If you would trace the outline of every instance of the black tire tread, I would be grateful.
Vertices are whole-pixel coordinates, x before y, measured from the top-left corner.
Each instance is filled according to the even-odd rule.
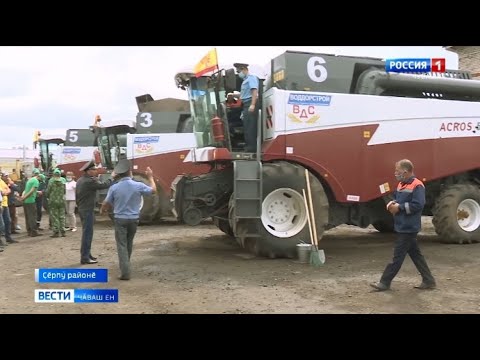
[[[473,198],[473,200],[480,201],[480,191],[477,186],[470,184],[456,184],[449,187],[442,191],[435,204],[433,211],[433,215],[432,222],[436,232],[439,236],[442,242],[453,244],[467,244],[479,241],[480,229],[478,229],[472,232],[466,232],[459,227],[456,217],[456,210],[460,202],[468,198]]]
[[[147,225],[152,224],[155,220],[157,213],[159,210],[159,197],[158,193],[153,195],[147,196],[143,196],[144,203],[140,213],[139,224],[142,225]],[[134,180],[142,182],[149,186],[149,181],[146,177],[141,174],[134,174],[133,177]],[[157,191],[162,188],[157,187]]]
[[[372,225],[375,229],[381,233],[394,233],[394,220],[392,215],[391,219],[387,218],[375,221]]]
[[[238,243],[244,247],[248,251],[257,256],[262,256],[272,258],[282,257],[293,258],[296,256],[296,244],[301,240],[306,242],[310,242],[308,224],[296,235],[289,238],[278,239],[267,231],[260,220],[258,226],[260,231],[261,237],[243,239],[237,238]],[[279,178],[284,183],[286,178],[297,191],[304,187],[307,192],[305,179],[305,168],[300,165],[284,161],[280,161],[272,163],[263,163],[263,185],[264,189],[270,187],[275,188]],[[327,196],[320,181],[310,171],[309,173],[316,223],[317,237],[320,241],[328,221],[328,213],[329,205]],[[237,233],[242,233],[242,224],[240,224]],[[305,185],[299,188],[298,184],[305,184]],[[264,193],[263,195],[264,199],[268,194]],[[284,185],[281,187],[288,187]]]

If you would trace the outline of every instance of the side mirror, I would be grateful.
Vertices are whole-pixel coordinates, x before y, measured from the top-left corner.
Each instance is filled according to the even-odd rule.
[[[236,82],[237,84],[235,71],[233,68],[225,71],[225,89],[226,93],[232,92],[236,90]]]

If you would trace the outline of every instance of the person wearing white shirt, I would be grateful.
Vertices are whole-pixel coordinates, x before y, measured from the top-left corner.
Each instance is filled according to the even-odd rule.
[[[73,172],[70,171],[66,173],[66,192],[65,199],[66,203],[67,219],[67,223],[68,229],[74,232],[77,231],[75,210],[76,206],[76,199],[75,195],[76,187],[76,182],[74,178]]]

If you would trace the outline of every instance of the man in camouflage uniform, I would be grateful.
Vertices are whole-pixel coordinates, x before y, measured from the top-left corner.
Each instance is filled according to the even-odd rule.
[[[52,220],[52,225],[53,233],[50,237],[58,237],[60,236],[65,237],[65,195],[65,179],[61,177],[61,173],[60,169],[55,169],[53,172],[53,176],[48,183],[47,194],[48,205]]]

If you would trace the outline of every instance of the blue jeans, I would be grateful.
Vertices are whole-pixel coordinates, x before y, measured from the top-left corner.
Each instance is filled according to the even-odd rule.
[[[243,109],[242,118],[244,130],[244,136],[246,145],[245,146],[245,152],[256,152],[257,146],[257,133],[258,127],[257,122],[258,114],[258,110],[259,109],[255,108],[254,112],[250,112],[249,108],[251,104],[251,100],[243,102]]]
[[[7,241],[11,241],[12,240],[11,235],[11,220],[10,216],[9,209],[8,207],[2,207],[2,217],[4,229],[2,232],[5,234],[5,237]]]
[[[93,238],[93,232],[94,218],[95,220],[94,214],[94,210],[80,210],[79,213],[82,225],[82,230],[81,251],[80,249],[81,255],[81,261],[89,261],[91,254],[91,246]]]
[[[122,277],[126,278],[130,278],[131,269],[130,268],[130,258],[132,253],[133,247],[133,240],[137,230],[138,220],[136,219],[121,219],[115,218],[114,224],[115,228],[115,236],[119,261],[119,265]]]

